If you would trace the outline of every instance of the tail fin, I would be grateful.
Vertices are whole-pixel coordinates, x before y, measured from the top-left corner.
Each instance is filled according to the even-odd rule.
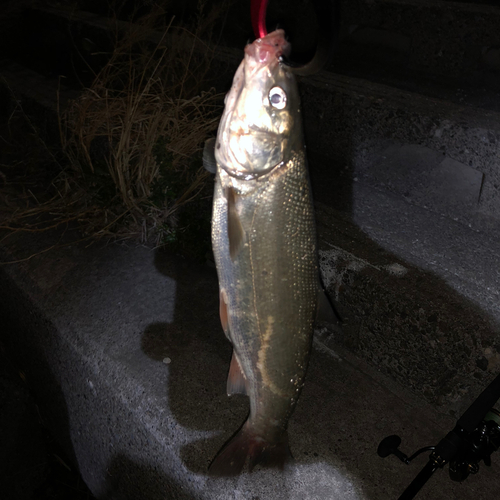
[[[248,460],[248,468],[250,472],[257,464],[267,467],[275,467],[283,469],[285,463],[292,458],[288,443],[288,436],[285,430],[278,441],[270,442],[255,434],[246,421],[243,426],[224,446],[215,457],[209,468],[209,474],[215,476],[235,476],[240,474]]]

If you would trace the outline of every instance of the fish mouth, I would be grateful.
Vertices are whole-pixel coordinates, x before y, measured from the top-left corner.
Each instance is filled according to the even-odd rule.
[[[278,29],[262,38],[255,40],[255,42],[246,46],[245,49],[245,54],[250,58],[263,65],[270,64],[274,62],[279,62],[279,58],[283,56],[288,57],[291,51],[291,46],[286,40],[284,30]]]

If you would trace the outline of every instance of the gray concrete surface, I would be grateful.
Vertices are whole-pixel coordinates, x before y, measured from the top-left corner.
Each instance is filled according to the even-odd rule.
[[[368,499],[397,498],[425,463],[424,456],[409,468],[393,457],[382,459],[375,454],[380,439],[396,432],[403,438],[403,451],[409,453],[422,446],[435,443],[454,425],[453,419],[435,410],[345,350],[329,347],[324,331],[317,333],[305,389],[290,424],[290,443],[296,461],[283,473],[261,470],[233,479],[207,478],[206,467],[216,451],[244,420],[248,408],[245,397],[228,398],[225,394],[225,381],[231,350],[219,326],[215,269],[181,260],[151,249],[121,245],[94,247],[72,246],[18,264],[2,266],[0,288],[1,317],[13,333],[6,340],[18,357],[28,381],[35,388],[45,421],[61,439],[77,463],[86,483],[98,498],[137,499]],[[435,474],[420,497],[431,499],[463,499],[494,498],[500,486],[496,455],[493,468],[482,467],[480,473],[463,484],[453,483],[442,470]],[[2,250],[2,260],[20,258],[50,242],[16,234]]]

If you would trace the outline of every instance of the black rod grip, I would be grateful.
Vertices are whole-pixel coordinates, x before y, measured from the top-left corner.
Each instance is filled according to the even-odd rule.
[[[456,424],[469,433],[473,432],[478,426],[488,411],[493,407],[500,397],[500,373],[484,390],[460,418]]]
[[[430,460],[429,461],[402,494],[398,500],[412,500],[428,480],[436,470],[438,466],[434,461]]]

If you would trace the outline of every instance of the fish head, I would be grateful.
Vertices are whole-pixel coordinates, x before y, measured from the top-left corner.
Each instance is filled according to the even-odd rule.
[[[225,108],[219,127],[215,152],[216,162],[230,175],[248,180],[256,178],[267,173],[287,161],[292,151],[302,145],[302,128],[300,116],[300,101],[295,77],[287,66],[281,62],[281,56],[286,56],[290,51],[290,45],[285,39],[283,30],[277,30],[264,37],[256,40],[245,48],[245,57],[235,75],[232,87],[225,99]]]

